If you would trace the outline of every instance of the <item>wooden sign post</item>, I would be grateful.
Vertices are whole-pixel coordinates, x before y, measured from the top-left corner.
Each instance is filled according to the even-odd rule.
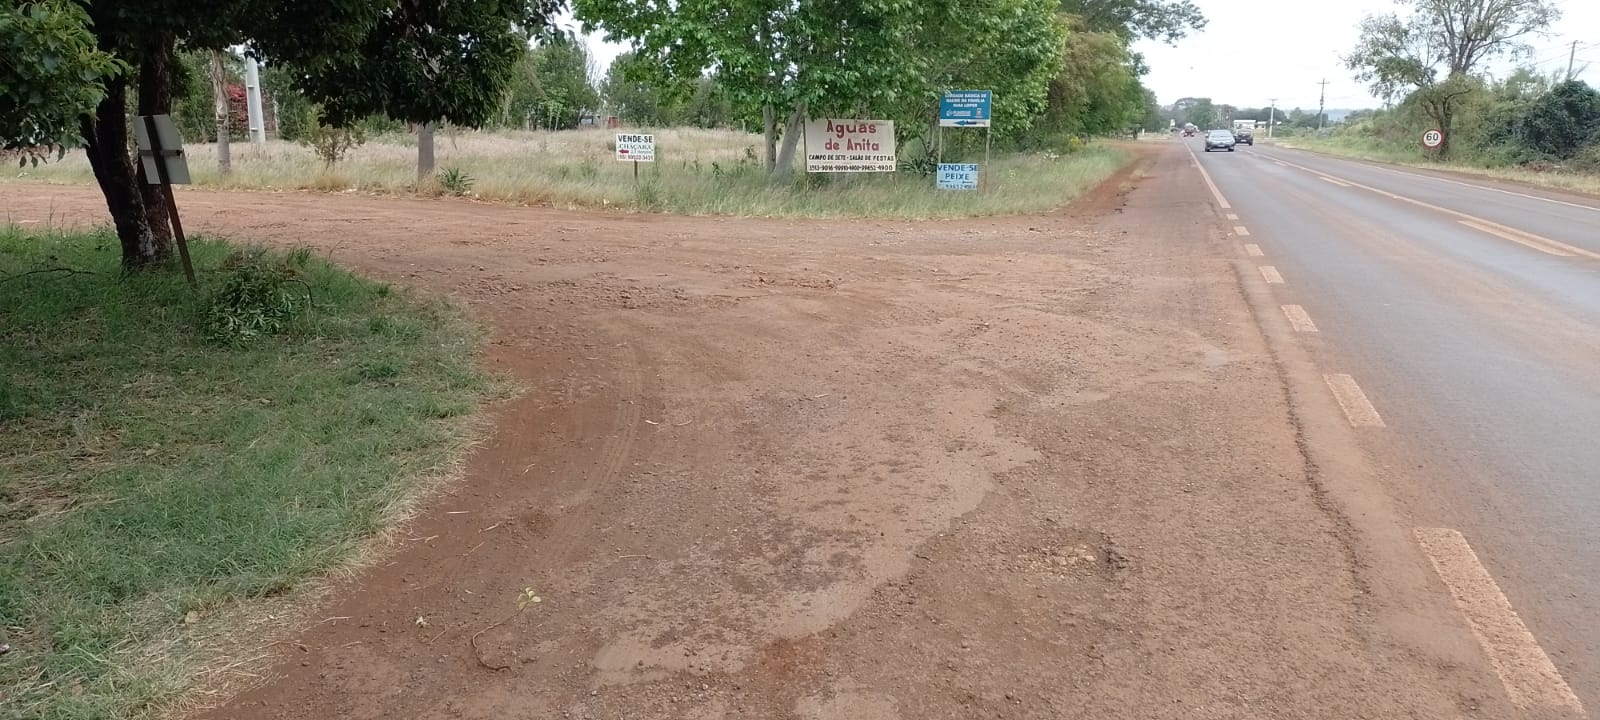
[[[169,115],[152,115],[138,117],[140,122],[135,129],[147,183],[161,186],[185,276],[191,287],[197,287],[197,281],[172,189],[173,184],[190,184],[190,178],[180,136]]]

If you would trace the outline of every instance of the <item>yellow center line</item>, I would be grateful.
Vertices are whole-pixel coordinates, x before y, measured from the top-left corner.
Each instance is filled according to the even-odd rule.
[[[1584,707],[1460,532],[1444,528],[1417,528],[1414,532],[1420,545],[1451,594],[1515,706],[1524,711],[1554,709],[1585,717]]]
[[[1351,185],[1331,177],[1319,174],[1317,177],[1322,180],[1340,187],[1351,187]]]
[[[1461,224],[1491,235],[1505,239],[1548,254],[1560,257],[1571,257],[1578,254],[1586,254],[1591,257],[1600,257],[1584,250],[1502,226],[1487,224],[1469,220],[1459,220]]]
[[[1600,261],[1600,253],[1595,252],[1530,233],[1472,215],[1393,193],[1347,179],[1339,178],[1338,182],[1379,194],[1391,199],[1411,204],[1456,218],[1464,224],[1474,228],[1550,254],[1562,256],[1579,256]],[[1330,181],[1335,180],[1317,170],[1293,163],[1283,163],[1287,166],[1296,168]]]

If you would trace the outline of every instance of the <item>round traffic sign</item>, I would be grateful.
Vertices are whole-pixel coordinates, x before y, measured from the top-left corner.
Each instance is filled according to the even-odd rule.
[[[1443,145],[1444,138],[1443,133],[1437,129],[1429,129],[1423,133],[1422,140],[1423,146],[1429,149],[1436,149]]]

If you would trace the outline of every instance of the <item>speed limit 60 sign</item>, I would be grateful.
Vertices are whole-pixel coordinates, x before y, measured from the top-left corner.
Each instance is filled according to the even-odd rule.
[[[1429,129],[1423,133],[1422,140],[1423,146],[1429,149],[1436,149],[1442,146],[1444,139],[1443,133],[1437,129]]]

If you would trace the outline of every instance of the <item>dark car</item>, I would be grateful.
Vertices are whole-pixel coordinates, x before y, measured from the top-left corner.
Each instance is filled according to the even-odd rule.
[[[1230,152],[1234,152],[1236,142],[1233,133],[1227,130],[1212,130],[1205,136],[1204,145],[1204,149],[1207,153],[1213,150],[1226,150]]]
[[[1253,131],[1249,129],[1235,129],[1233,133],[1236,144],[1243,144],[1253,146]]]

